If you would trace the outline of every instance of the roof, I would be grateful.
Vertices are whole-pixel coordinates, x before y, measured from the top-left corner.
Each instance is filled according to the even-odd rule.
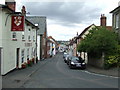
[[[106,26],[106,29],[111,31],[112,30],[112,26]],[[102,26],[97,26],[99,28]]]
[[[93,24],[84,29],[82,33],[77,37],[77,39],[81,37],[90,27],[94,25],[96,28],[99,28],[103,26],[97,26]],[[112,30],[112,26],[106,26],[106,29],[111,31]]]
[[[6,5],[4,5],[0,4],[0,8],[7,9],[11,11],[11,12],[15,12],[11,9]]]
[[[6,5],[4,5],[0,4],[0,8],[7,9],[13,14],[21,14],[19,15],[23,14],[20,12],[16,12],[12,10]],[[28,23],[33,27],[37,29],[40,29],[38,27],[33,24],[33,23],[28,20],[26,19],[28,18],[25,18],[25,22]]]
[[[48,40],[52,41],[49,39],[52,39],[53,40],[52,43],[53,41],[57,44],[56,40],[51,36],[50,37],[49,35]]]
[[[111,11],[110,13],[112,13],[116,12],[120,10],[120,6],[118,6],[118,7]]]
[[[38,34],[41,35],[42,34],[43,35],[46,30],[46,17],[44,16],[27,16],[27,19],[34,24],[38,24],[38,29],[39,27]]]
[[[90,27],[94,25],[95,26],[93,23],[92,25],[91,25],[84,29],[82,33],[78,36],[78,38],[82,36]]]

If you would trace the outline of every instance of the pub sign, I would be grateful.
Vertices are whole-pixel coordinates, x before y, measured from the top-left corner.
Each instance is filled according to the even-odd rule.
[[[11,22],[12,20],[11,24],[12,22],[11,31],[24,31],[24,16],[12,16],[12,19]]]

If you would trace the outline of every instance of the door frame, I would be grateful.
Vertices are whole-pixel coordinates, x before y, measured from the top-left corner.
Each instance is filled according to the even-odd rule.
[[[19,66],[19,62],[20,52],[20,48],[16,48],[16,67],[18,70]]]

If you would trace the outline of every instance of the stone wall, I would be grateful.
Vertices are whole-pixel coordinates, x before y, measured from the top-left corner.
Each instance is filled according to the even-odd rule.
[[[89,54],[88,55],[88,65],[90,65],[100,68],[104,68],[104,59],[103,58],[105,57],[101,55],[98,57],[93,56]]]

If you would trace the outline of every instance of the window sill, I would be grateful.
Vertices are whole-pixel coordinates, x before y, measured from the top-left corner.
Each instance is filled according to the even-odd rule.
[[[13,40],[12,38],[12,41],[16,41],[18,40],[14,38]]]
[[[26,40],[21,40],[24,41]]]

